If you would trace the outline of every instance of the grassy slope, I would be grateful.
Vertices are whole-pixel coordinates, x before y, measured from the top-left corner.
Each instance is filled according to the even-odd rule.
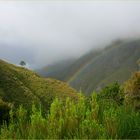
[[[65,99],[63,98],[67,97],[76,98],[77,96],[76,91],[68,86],[67,84],[54,79],[42,78],[35,73],[35,72],[28,70],[24,68],[18,67],[0,60],[0,95],[1,97],[4,101],[13,102],[15,103],[15,105],[23,104],[28,105],[32,103],[33,102],[41,102],[44,106],[48,105],[48,103],[52,101],[53,98],[57,96],[57,97]]]

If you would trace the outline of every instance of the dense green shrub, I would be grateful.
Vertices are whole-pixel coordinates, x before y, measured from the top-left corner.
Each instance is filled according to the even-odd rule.
[[[114,82],[116,83],[109,85],[102,89],[98,95],[99,98],[103,100],[103,99],[107,99],[115,101],[118,105],[121,105],[123,103],[124,97],[123,90],[119,83],[118,82]]]
[[[125,102],[127,106],[130,105],[136,109],[136,110],[140,110],[140,72],[135,72],[137,73],[134,73],[130,80],[127,81],[124,85],[125,100]]]
[[[131,108],[126,108],[126,105],[121,105],[115,104],[110,101],[102,103],[98,98],[97,93],[93,93],[91,97],[88,99],[81,94],[78,102],[74,102],[72,99],[68,98],[64,101],[60,100],[61,99],[56,98],[51,105],[49,113],[42,115],[42,111],[41,106],[37,108],[34,104],[29,114],[26,109],[21,106],[14,112],[11,110],[9,114],[10,116],[10,122],[8,126],[4,123],[1,127],[0,138],[5,139],[9,138],[12,139],[22,139],[20,138],[30,139],[34,138],[35,139],[43,138],[52,139],[82,139],[80,138],[89,139],[104,139],[108,138],[115,139],[129,139],[140,138],[140,114]],[[16,114],[16,118],[15,119],[14,114]]]
[[[0,100],[0,124],[7,123],[8,125],[10,118],[10,114],[9,114],[11,107],[11,105],[9,103],[5,102],[1,99]]]

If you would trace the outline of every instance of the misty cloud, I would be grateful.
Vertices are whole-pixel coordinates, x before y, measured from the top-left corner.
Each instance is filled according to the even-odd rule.
[[[8,60],[14,63],[18,63],[21,59],[25,60],[33,66],[40,66],[52,63],[59,60],[68,58],[73,57],[77,57],[81,55],[90,49],[95,47],[104,46],[110,42],[115,39],[121,38],[125,38],[138,37],[140,36],[140,2],[138,1],[87,1],[89,2],[83,1],[65,1],[67,2],[61,1],[29,1],[22,1],[18,2],[14,1],[13,2],[7,1],[0,1],[0,58]]]

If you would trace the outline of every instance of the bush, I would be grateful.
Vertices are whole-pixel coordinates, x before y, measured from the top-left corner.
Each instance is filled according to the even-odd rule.
[[[124,95],[123,90],[120,85],[116,82],[115,83],[105,87],[105,89],[104,87],[98,95],[98,97],[100,100],[107,99],[115,101],[118,105],[124,104],[123,103]]]
[[[10,116],[9,111],[10,113],[11,105],[9,103],[5,102],[1,99],[0,100],[0,124],[2,125],[4,123],[9,124]]]
[[[140,72],[136,72],[131,78],[131,79],[127,81],[124,85],[125,98],[125,102],[127,106],[130,105],[137,110],[140,110]]]
[[[72,99],[68,98],[64,101],[60,100],[61,99],[56,98],[51,105],[50,111],[45,114],[42,111],[42,107],[40,107],[33,105],[29,113],[24,107],[20,106],[16,111],[17,112],[10,111],[10,122],[8,126],[4,123],[1,127],[0,138],[3,139],[131,139],[140,138],[140,114],[131,108],[127,107],[124,105],[119,105],[115,102],[117,101],[111,102],[113,100],[106,100],[106,102],[98,97],[97,93],[94,92],[90,98],[80,95],[78,102],[74,102]],[[13,117],[15,113],[17,117]]]

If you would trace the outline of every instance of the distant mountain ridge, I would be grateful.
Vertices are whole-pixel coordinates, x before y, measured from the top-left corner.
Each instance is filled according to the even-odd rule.
[[[63,81],[67,81],[70,85],[78,90],[81,90],[87,94],[90,94],[93,90],[97,90],[113,82],[117,81],[121,83],[122,83],[130,77],[132,72],[136,71],[138,68],[136,61],[140,58],[140,41],[138,38],[137,40],[121,41],[110,44],[109,46],[103,49],[97,50],[93,50],[90,52],[86,54],[71,64],[67,62],[67,67],[64,67],[66,68],[60,66],[59,69],[61,69],[57,74],[52,72],[50,76],[46,69],[46,71],[43,71],[45,72],[47,77],[52,77],[63,80]],[[61,77],[61,74],[63,75],[65,76]]]

